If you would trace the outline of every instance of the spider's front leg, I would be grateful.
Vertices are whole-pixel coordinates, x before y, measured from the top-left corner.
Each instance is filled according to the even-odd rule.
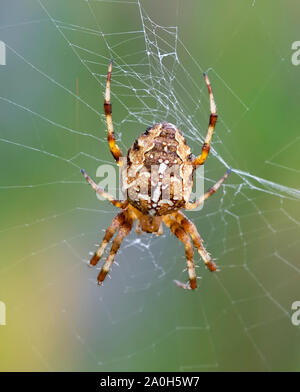
[[[197,289],[196,276],[195,267],[193,257],[194,251],[192,243],[189,236],[181,225],[169,215],[163,217],[164,223],[169,227],[172,232],[179,240],[183,242],[186,252],[187,266],[189,277],[189,284],[184,284],[178,281],[173,281],[180,287],[186,289]]]
[[[98,276],[98,283],[101,284],[104,280],[109,271],[111,266],[114,261],[116,253],[117,253],[124,238],[128,235],[131,230],[134,218],[126,211],[122,211],[116,216],[114,218],[111,224],[106,231],[102,242],[97,250],[94,254],[90,261],[90,265],[93,266],[97,265],[98,262],[102,256],[109,242],[118,229],[118,232],[112,243],[111,249],[109,254]]]
[[[130,232],[132,227],[132,223],[125,220],[124,224],[121,225],[117,234],[113,241],[111,249],[109,254],[98,276],[98,284],[102,284],[105,278],[108,273],[113,262],[114,262],[115,256],[119,249],[121,244],[124,239]]]
[[[201,238],[194,223],[185,216],[182,212],[178,211],[172,214],[178,223],[187,233],[191,235],[194,244],[205,264],[210,271],[216,271],[217,267],[216,265],[207,251],[204,246]]]
[[[104,237],[100,245],[97,250],[94,254],[90,261],[90,265],[93,266],[97,265],[98,262],[101,258],[109,242],[119,227],[124,224],[125,220],[125,216],[123,212],[122,212],[113,218],[111,225],[107,228]]]

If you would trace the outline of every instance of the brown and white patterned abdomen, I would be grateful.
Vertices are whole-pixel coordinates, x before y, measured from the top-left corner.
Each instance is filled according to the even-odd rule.
[[[151,215],[165,215],[182,208],[189,199],[192,189],[194,168],[192,164],[192,156],[190,151],[181,132],[173,125],[167,122],[159,124],[155,124],[152,128],[148,128],[134,143],[129,150],[127,156],[127,165],[124,165],[122,179],[122,191],[127,193],[126,197],[130,204],[143,213]]]

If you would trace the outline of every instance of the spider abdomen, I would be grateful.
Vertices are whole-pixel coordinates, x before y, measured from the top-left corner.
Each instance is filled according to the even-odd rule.
[[[123,172],[123,178],[122,189],[127,193],[126,197],[130,204],[132,205],[144,214],[151,215],[165,215],[182,208],[189,199],[192,189],[194,168],[192,164],[192,154],[181,132],[172,124],[164,122],[147,129],[134,143],[129,150],[127,156],[127,164]]]

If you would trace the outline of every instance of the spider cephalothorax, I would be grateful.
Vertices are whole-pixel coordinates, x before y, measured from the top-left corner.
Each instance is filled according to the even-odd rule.
[[[146,232],[161,235],[163,231],[162,222],[185,244],[189,282],[185,284],[175,281],[178,286],[188,289],[193,289],[197,288],[194,260],[193,262],[194,245],[210,271],[216,271],[216,266],[211,257],[204,247],[200,236],[194,224],[179,210],[183,208],[188,209],[194,209],[202,203],[218,189],[229,174],[230,170],[212,187],[202,196],[193,203],[189,202],[193,184],[193,176],[197,167],[205,162],[210,149],[210,143],[217,118],[216,107],[209,80],[206,74],[204,74],[209,93],[211,113],[208,130],[200,156],[194,157],[182,134],[173,124],[166,122],[156,124],[146,130],[133,144],[129,150],[126,158],[124,159],[120,150],[116,144],[111,114],[110,89],[112,62],[110,62],[107,78],[104,106],[108,130],[108,141],[111,152],[118,164],[122,169],[122,191],[126,196],[124,201],[116,200],[102,189],[82,170],[83,174],[94,190],[122,210],[113,220],[106,232],[102,242],[90,261],[90,265],[95,266],[102,256],[105,249],[111,239],[117,231],[109,254],[98,276],[98,284],[102,283],[108,273],[123,239],[129,234],[135,221],[137,221],[136,233]]]

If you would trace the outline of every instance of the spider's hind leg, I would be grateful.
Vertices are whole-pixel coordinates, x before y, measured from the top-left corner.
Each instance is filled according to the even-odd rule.
[[[226,173],[222,176],[220,180],[216,183],[205,193],[194,202],[190,203],[191,202],[186,203],[185,208],[185,209],[190,210],[197,208],[199,206],[206,200],[216,192],[220,187],[226,179],[227,179],[231,172],[231,169],[228,169]]]
[[[88,183],[89,183],[96,193],[103,197],[109,201],[114,205],[119,208],[127,208],[125,207],[129,204],[128,203],[125,199],[125,201],[116,200],[113,196],[106,192],[92,180],[92,178],[86,173],[84,169],[81,169],[81,172],[85,178]]]
[[[207,87],[208,88],[210,104],[210,115],[209,124],[205,140],[202,149],[201,155],[197,156],[193,162],[194,166],[196,166],[203,165],[206,160],[210,150],[210,146],[217,119],[218,118],[216,106],[211,86],[210,82],[206,73],[204,73],[204,76]]]
[[[111,79],[112,67],[113,61],[111,60],[109,64],[109,68],[108,69],[106,86],[104,102],[104,108],[107,126],[107,130],[108,132],[107,137],[110,150],[114,158],[119,166],[122,166],[122,162],[121,157],[122,157],[122,153],[115,141],[115,137],[113,124],[112,117],[112,107],[110,97],[111,99]]]

